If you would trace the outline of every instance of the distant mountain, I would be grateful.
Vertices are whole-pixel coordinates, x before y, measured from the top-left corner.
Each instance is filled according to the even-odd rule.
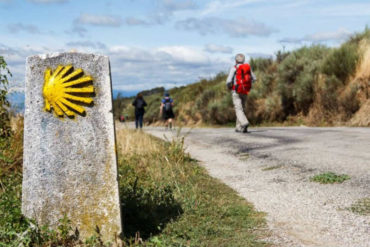
[[[17,112],[23,112],[25,107],[24,105],[25,103],[25,97],[24,93],[18,92],[12,92],[14,93],[9,93],[7,96],[8,99],[11,104],[11,108],[13,109]],[[120,93],[121,98],[122,97],[129,97],[133,96],[137,94],[137,91],[127,91],[113,90],[113,97],[115,100]]]
[[[119,94],[121,98],[124,97],[130,97],[135,95],[139,92],[137,91],[127,91],[117,90],[113,90],[113,99],[116,99],[118,96]]]

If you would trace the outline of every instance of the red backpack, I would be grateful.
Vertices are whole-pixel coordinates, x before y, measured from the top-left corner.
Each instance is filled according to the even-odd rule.
[[[235,83],[232,88],[236,93],[243,94],[249,94],[252,84],[251,75],[251,69],[249,64],[237,64],[239,65],[235,65],[236,70],[235,77]]]

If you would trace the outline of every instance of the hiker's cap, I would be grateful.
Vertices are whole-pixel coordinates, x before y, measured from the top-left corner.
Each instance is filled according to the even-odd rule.
[[[164,95],[165,97],[169,97],[169,92],[165,92]]]
[[[245,56],[242,54],[237,54],[235,57],[236,64],[237,63],[244,63],[245,61]]]

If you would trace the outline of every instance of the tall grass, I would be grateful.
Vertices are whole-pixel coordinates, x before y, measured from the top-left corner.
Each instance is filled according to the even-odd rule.
[[[123,219],[124,236],[122,246],[247,246],[266,246],[259,238],[263,237],[264,215],[253,210],[252,206],[246,202],[228,187],[207,175],[206,171],[202,168],[185,152],[183,138],[167,143],[138,131],[125,129],[117,131],[117,150],[119,158],[118,164],[120,197]],[[73,229],[68,218],[60,219],[60,223],[56,230],[51,230],[46,226],[40,226],[31,220],[24,217],[21,212],[22,152],[22,120],[11,138],[7,140],[2,153],[4,159],[0,160],[0,246],[94,246],[107,247],[111,245],[101,242],[99,232],[85,240],[79,238],[78,232]]]
[[[207,175],[206,171],[202,168],[184,152],[184,142],[181,138],[177,140],[165,143],[144,133],[131,130],[123,129],[117,133],[120,153],[119,166],[121,199],[123,204],[125,234],[128,242],[132,241],[139,235],[145,243],[161,243],[157,246],[264,246],[263,242],[258,240],[255,230],[263,227],[263,215],[254,211],[252,207],[229,188]]]

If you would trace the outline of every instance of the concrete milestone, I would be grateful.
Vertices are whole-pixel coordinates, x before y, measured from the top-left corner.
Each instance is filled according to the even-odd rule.
[[[24,132],[24,151],[22,205],[22,212],[28,217],[33,218],[40,224],[46,224],[56,228],[60,219],[66,216],[71,220],[73,226],[78,228],[81,238],[89,237],[95,234],[98,226],[103,240],[114,242],[121,231],[121,221],[117,174],[117,167],[113,116],[112,111],[112,95],[109,59],[105,56],[91,54],[73,53],[59,53],[27,57],[26,65],[26,92]]]

